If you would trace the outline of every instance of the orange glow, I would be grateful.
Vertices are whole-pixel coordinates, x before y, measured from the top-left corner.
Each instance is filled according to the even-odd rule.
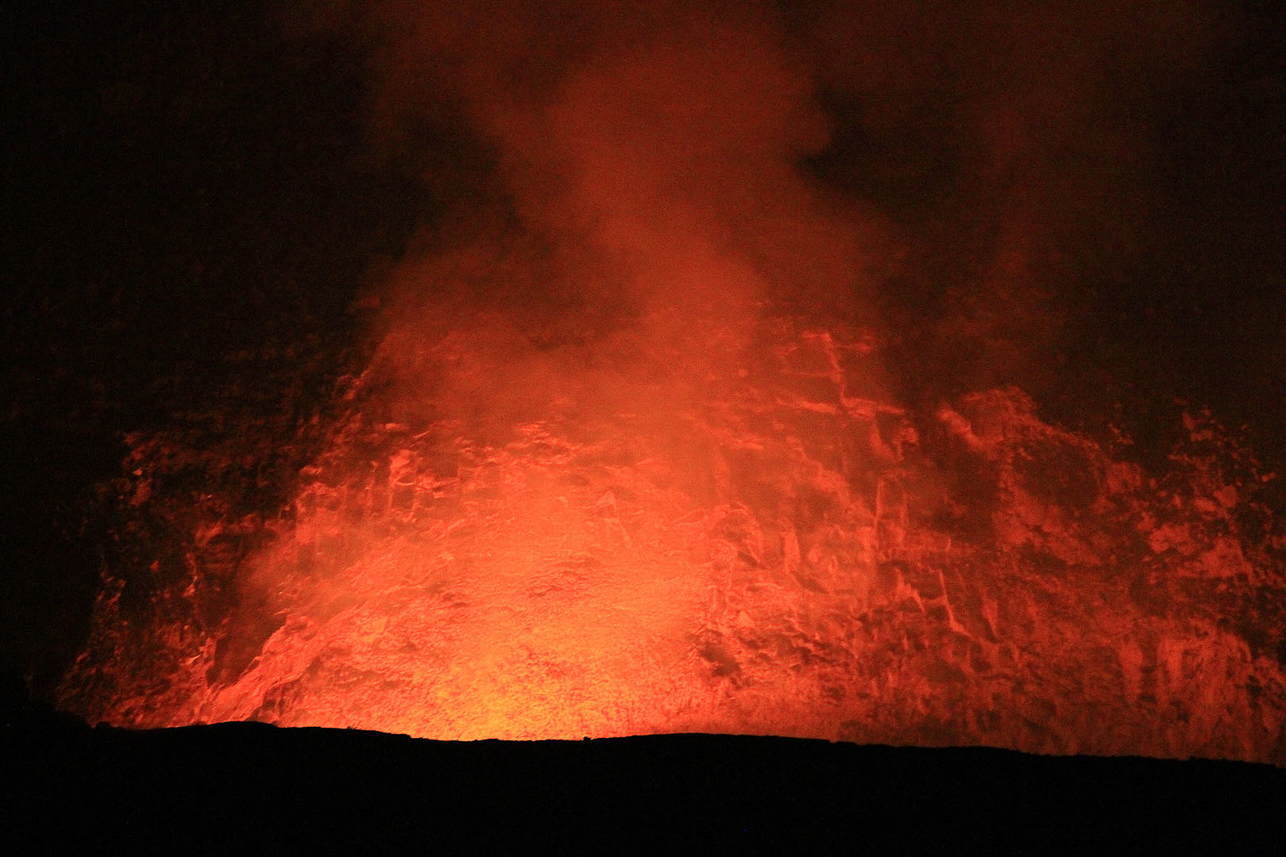
[[[942,354],[964,341],[1000,366],[1039,358],[1064,310],[1038,280],[1053,268],[1067,208],[1106,198],[1118,152],[1089,133],[1115,114],[1094,101],[1118,48],[1115,22],[1047,22],[1039,4],[1015,19],[987,10],[963,30],[935,13],[887,20],[863,4],[786,32],[775,4],[559,4],[557,17],[539,4],[451,4],[393,0],[370,4],[384,50],[375,83],[374,133],[392,138],[427,101],[449,101],[495,161],[481,201],[469,198],[383,281],[373,352],[310,423],[262,420],[240,435],[193,441],[179,430],[135,437],[117,493],[126,535],[174,561],[108,569],[88,649],[62,688],[63,705],[92,719],[143,727],[253,718],[290,726],[352,726],[442,739],[599,737],[694,730],[905,744],[984,744],[1041,752],[1208,756],[1286,762],[1283,529],[1255,493],[1271,476],[1208,417],[1193,413],[1165,474],[1127,462],[1122,439],[1093,438],[1050,424],[1025,392],[1008,386],[911,404],[890,385],[881,295],[958,263],[922,324],[953,335]],[[228,485],[299,435],[315,443],[283,482],[286,508],[249,511]],[[800,163],[827,151],[833,129],[816,96],[821,88],[862,105],[845,167],[827,184]],[[941,108],[950,158],[923,155],[920,171],[857,162],[917,157],[899,117]],[[883,176],[902,200],[882,216],[858,191]],[[913,248],[939,244],[940,260],[916,269]],[[1163,52],[1141,80],[1160,81],[1171,63]],[[282,488],[254,473],[248,495]],[[1047,45],[1080,45],[1071,63]],[[940,201],[920,181],[950,184]]]
[[[150,645],[170,649],[168,660],[143,661],[119,626],[113,598],[100,601],[99,625],[112,660],[82,662],[77,705],[120,725],[153,726],[239,719],[381,730],[444,739],[596,737],[686,731],[770,734],[898,743],[981,743],[1039,751],[1279,758],[1283,716],[1281,664],[1207,613],[1192,593],[1237,604],[1281,583],[1253,546],[1228,528],[1248,486],[1228,483],[1209,457],[1176,458],[1183,481],[1160,487],[1089,440],[1043,424],[1017,390],[977,394],[939,411],[932,449],[899,408],[852,392],[879,356],[871,340],[775,320],[749,333],[723,375],[711,370],[683,394],[667,397],[646,376],[583,370],[575,401],[566,386],[544,392],[544,419],[515,422],[484,445],[463,432],[467,416],[409,425],[381,422],[359,390],[329,449],[309,471],[278,539],[244,562],[239,609],[206,636],[152,627]],[[487,338],[454,333],[436,344],[440,389],[475,388],[483,379],[451,376],[488,370]],[[209,527],[197,534],[189,599],[200,601],[203,565],[221,533]],[[1216,435],[1195,417],[1190,426],[1197,447]],[[538,352],[509,349],[507,360],[538,360]]]

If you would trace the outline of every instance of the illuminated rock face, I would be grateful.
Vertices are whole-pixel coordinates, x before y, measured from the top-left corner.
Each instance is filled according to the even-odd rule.
[[[137,439],[122,506],[139,521],[163,515],[181,542],[179,565],[132,605],[121,574],[109,575],[89,650],[64,685],[64,705],[92,719],[145,727],[234,719],[386,730],[433,738],[571,738],[685,731],[755,733],[903,744],[985,744],[1039,752],[1225,757],[1285,763],[1281,535],[1253,493],[1266,475],[1211,424],[1193,416],[1169,475],[1153,477],[1087,438],[1044,424],[1018,389],[982,391],[925,415],[908,415],[882,394],[876,344],[849,330],[764,321],[750,335],[708,344],[713,358],[694,370],[664,356],[627,376],[583,368],[580,382],[537,348],[503,355],[469,332],[431,338],[415,360],[425,391],[411,396],[403,380],[380,387],[380,358],[346,399],[284,514],[264,520],[199,494],[166,489],[199,461],[230,461],[243,451],[235,438],[217,449],[177,452],[174,440]],[[521,395],[489,396],[489,378],[529,379]],[[467,405],[470,397],[491,410],[482,421]],[[175,496],[200,497],[176,510]]]

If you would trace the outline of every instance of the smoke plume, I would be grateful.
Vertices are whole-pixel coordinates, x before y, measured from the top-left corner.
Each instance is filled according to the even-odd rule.
[[[1219,32],[1201,3],[1151,4],[951,3],[906,7],[864,2],[781,4],[519,2],[477,3],[368,2],[315,13],[312,26],[359,34],[371,43],[371,157],[414,170],[440,193],[449,211],[390,286],[393,315],[416,326],[451,305],[498,308],[548,337],[595,336],[622,323],[647,327],[653,340],[676,342],[699,323],[736,332],[767,302],[837,317],[891,339],[903,398],[950,395],[994,383],[1045,383],[1060,350],[1087,322],[1100,291],[1121,274],[1147,225],[1155,146],[1148,123],[1154,109],[1199,74]],[[471,258],[467,276],[425,264],[462,252]]]

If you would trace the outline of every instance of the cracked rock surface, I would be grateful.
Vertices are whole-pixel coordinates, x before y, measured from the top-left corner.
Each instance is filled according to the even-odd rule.
[[[1098,440],[1043,422],[1033,401],[1017,388],[977,391],[925,413],[908,411],[883,390],[878,341],[857,331],[768,316],[747,332],[631,361],[637,345],[624,336],[605,352],[520,344],[455,327],[380,352],[339,390],[329,414],[279,425],[222,412],[223,429],[134,436],[126,473],[105,492],[120,510],[121,553],[106,573],[89,648],[63,686],[63,705],[89,719],[142,728],[250,718],[285,725],[349,726],[437,738],[571,738],[696,731],[812,737],[868,743],[999,746],[1034,752],[1220,757],[1286,764],[1283,530],[1255,493],[1273,477],[1206,415],[1189,413],[1165,473],[1148,472],[1124,454],[1126,440]],[[290,492],[281,507],[255,508],[253,485],[288,471]]]

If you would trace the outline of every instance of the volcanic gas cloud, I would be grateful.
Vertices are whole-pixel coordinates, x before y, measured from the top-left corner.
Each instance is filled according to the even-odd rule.
[[[140,728],[234,719],[374,729],[438,738],[573,738],[684,731],[734,732],[910,744],[984,744],[1047,752],[1130,753],[1284,761],[1282,532],[1256,492],[1273,477],[1211,417],[1193,406],[1161,470],[1131,460],[1126,437],[1060,428],[1019,385],[1040,374],[1078,308],[1066,274],[1079,254],[1108,254],[1138,215],[1132,177],[1139,159],[1120,78],[1179,81],[1199,67],[1204,35],[1198,6],[1125,4],[1104,17],[1046,12],[1046,4],[938,4],[932,14],[867,6],[657,3],[420,3],[389,0],[310,21],[372,42],[371,157],[420,169],[454,204],[380,283],[368,350],[312,419],[228,404],[220,428],[133,435],[124,477],[110,486],[127,550],[107,566],[89,648],[63,686],[64,705],[91,718]],[[448,156],[424,142],[449,125],[458,150]],[[935,160],[922,143],[943,140],[953,155]],[[925,288],[954,265],[949,284]]]

